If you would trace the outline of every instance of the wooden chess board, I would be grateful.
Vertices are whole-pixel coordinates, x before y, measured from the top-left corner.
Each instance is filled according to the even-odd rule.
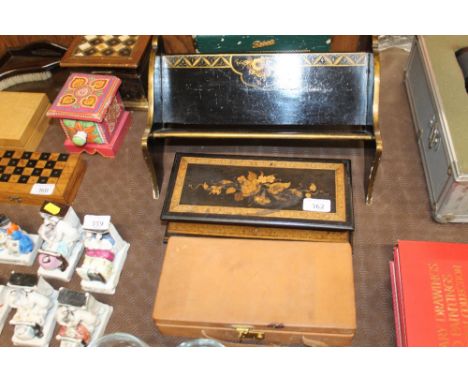
[[[118,56],[127,57],[131,55],[137,41],[138,37],[125,35],[88,35],[83,37],[81,41],[72,54],[75,56]]]
[[[85,163],[78,154],[36,152],[16,150],[0,150],[0,202],[23,203],[40,205],[45,199],[70,204],[76,195],[80,183],[85,171]],[[42,188],[35,185],[49,185]]]
[[[140,61],[151,36],[108,35],[87,35],[81,36],[75,38],[61,62],[61,67],[112,67],[137,68]]]

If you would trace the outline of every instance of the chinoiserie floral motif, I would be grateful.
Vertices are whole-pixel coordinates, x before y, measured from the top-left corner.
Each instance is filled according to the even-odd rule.
[[[271,77],[273,70],[270,63],[267,58],[263,57],[248,57],[245,59],[237,59],[233,60],[233,69],[241,74],[241,79],[246,85],[258,87],[267,87],[272,85],[271,81]]]
[[[292,187],[291,182],[286,182],[277,178],[274,174],[266,175],[262,172],[258,174],[249,170],[247,175],[241,175],[232,180],[228,179],[224,179],[218,182],[210,184],[206,182],[190,188],[193,190],[200,188],[204,190],[210,195],[216,196],[221,195],[231,195],[235,201],[239,202],[247,199],[250,203],[260,206],[269,206],[276,202],[289,202],[312,197],[319,192],[315,183],[311,183],[306,187]]]

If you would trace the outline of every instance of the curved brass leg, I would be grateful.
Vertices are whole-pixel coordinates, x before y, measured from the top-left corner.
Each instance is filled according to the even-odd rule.
[[[156,161],[156,165],[162,169],[162,148],[158,149],[158,143],[153,144],[154,139],[150,137],[154,121],[153,119],[154,115],[154,88],[155,84],[154,81],[156,57],[158,49],[158,39],[155,35],[152,40],[152,48],[150,53],[148,75],[148,107],[147,122],[145,130],[141,139],[141,147],[143,156],[151,176],[153,191],[153,198],[158,200],[160,193],[160,189],[162,182],[162,171],[156,170],[154,158]],[[149,146],[150,144],[152,149],[156,145],[156,151],[149,150]]]
[[[366,204],[372,204],[372,199],[373,193],[375,180],[382,153],[382,142],[379,138],[374,142],[365,142],[365,180]],[[372,153],[368,154],[371,149]]]
[[[141,146],[144,160],[145,160],[148,169],[150,173],[151,177],[153,192],[153,199],[159,199],[160,193],[160,189],[162,181],[162,174],[158,174],[153,160],[153,156],[148,147],[149,143],[148,138],[144,135],[142,139]],[[162,160],[162,151],[161,153],[161,162]],[[158,156],[158,153],[154,153]]]
[[[372,110],[373,114],[373,123],[374,137],[375,141],[371,142],[365,142],[366,151],[367,151],[370,145],[373,152],[369,161],[367,153],[366,154],[365,175],[366,179],[366,204],[371,204],[375,180],[383,149],[383,145],[380,131],[379,120],[379,106],[380,84],[380,58],[378,52],[378,40],[377,36],[373,36],[374,78],[373,106]]]

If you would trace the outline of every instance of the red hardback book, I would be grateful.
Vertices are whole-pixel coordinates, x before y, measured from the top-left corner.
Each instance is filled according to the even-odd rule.
[[[398,293],[395,272],[395,266],[394,261],[390,261],[390,279],[391,283],[393,300],[394,316],[395,321],[396,339],[396,343],[398,347],[404,346],[403,341],[401,323],[400,307],[398,297]]]
[[[399,241],[394,253],[394,264],[390,263],[391,269],[392,289],[394,293],[394,302],[397,336],[397,345],[402,346],[468,346],[468,244],[433,242]]]

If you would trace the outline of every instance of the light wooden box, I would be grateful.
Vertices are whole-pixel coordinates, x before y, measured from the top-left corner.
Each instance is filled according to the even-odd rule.
[[[0,149],[26,150],[31,151],[36,150],[44,135],[49,124],[49,120],[46,115],[50,103],[45,93],[9,92],[5,91],[0,93]]]

